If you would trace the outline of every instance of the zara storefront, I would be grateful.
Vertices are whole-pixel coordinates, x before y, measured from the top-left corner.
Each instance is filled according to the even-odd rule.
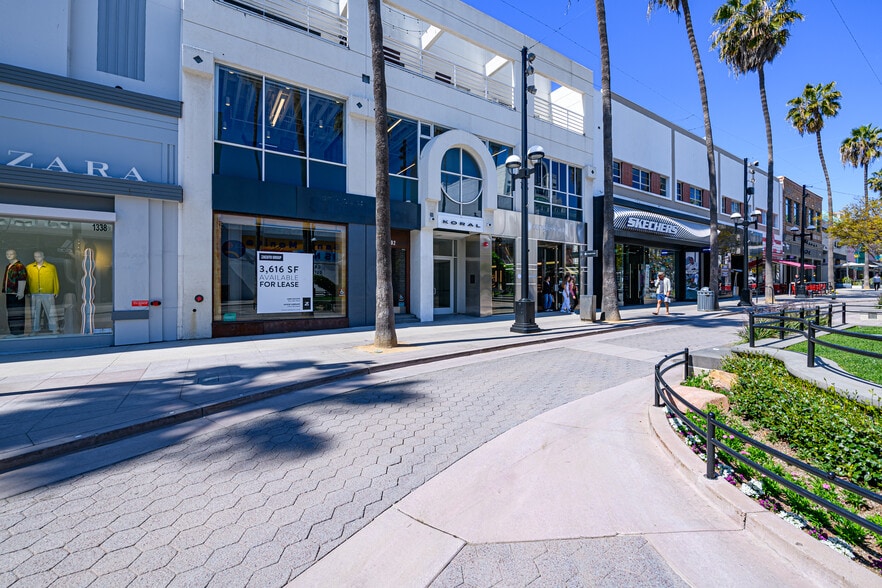
[[[0,65],[0,101],[5,116],[0,121],[0,227],[5,258],[4,300],[0,319],[0,353],[116,345],[177,339],[177,272],[178,206],[183,194],[176,180],[177,134],[181,105],[176,101],[7,65]]]

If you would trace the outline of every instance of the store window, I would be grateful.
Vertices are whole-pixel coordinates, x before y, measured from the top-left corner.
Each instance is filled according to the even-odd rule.
[[[113,304],[112,288],[113,224],[21,217],[0,217],[0,229],[3,235],[2,245],[6,260],[3,286],[5,297],[4,319],[0,325],[0,333],[13,336],[53,336],[107,334],[113,330],[112,314]]]
[[[344,192],[346,188],[344,116],[345,103],[341,100],[259,76],[219,66],[218,70],[215,164],[215,174]]]
[[[505,164],[507,158],[513,154],[513,148],[509,146],[489,141],[486,143],[496,166],[497,186],[497,208],[507,210],[513,210],[513,185],[514,181]]]
[[[447,151],[443,158],[441,166],[441,188],[443,196],[439,205],[439,211],[460,216],[480,217],[482,213],[482,196],[484,184],[480,168],[472,155],[461,148],[455,148]]]
[[[418,158],[422,150],[431,139],[445,132],[450,129],[435,124],[406,118],[395,115],[388,115],[388,128],[390,199],[394,201],[418,202]]]
[[[582,169],[564,163],[546,158],[538,162],[535,176],[534,207],[535,214],[549,217],[581,221],[583,216],[582,209]]]
[[[514,303],[516,282],[515,277],[515,240],[510,238],[494,237],[493,242],[492,267],[492,306],[494,314],[503,313],[514,313]]]
[[[390,115],[388,119],[388,140],[390,187],[390,199],[394,201],[417,202],[418,196],[419,122],[401,117]]]
[[[345,254],[346,248],[346,227],[339,225],[284,220],[271,218],[218,214],[215,218],[215,265],[214,320],[228,322],[286,319],[334,317],[345,316],[347,291]]]

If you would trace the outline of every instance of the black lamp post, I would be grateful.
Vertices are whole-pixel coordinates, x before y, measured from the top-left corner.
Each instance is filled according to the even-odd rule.
[[[527,78],[534,73],[532,63],[535,59],[535,54],[529,52],[527,47],[523,47],[521,52],[522,58],[522,123],[521,136],[522,156],[512,155],[507,158],[505,165],[514,178],[522,180],[521,191],[521,298],[515,301],[515,321],[510,330],[519,333],[534,333],[541,330],[535,321],[535,303],[530,297],[529,269],[528,256],[528,177],[536,172],[535,164],[545,157],[544,149],[538,145],[527,148],[527,93],[535,93],[535,86],[527,86]]]
[[[797,236],[800,240],[800,271],[795,291],[795,298],[807,298],[805,268],[805,237],[813,232],[817,228],[813,225],[806,225],[805,212],[805,203],[807,195],[806,185],[802,185],[802,191],[800,217],[800,227],[790,227],[790,231],[796,240]]]
[[[749,243],[748,226],[753,225],[755,229],[761,214],[760,210],[755,210],[749,214],[749,219],[745,218],[738,212],[731,214],[731,218],[735,226],[741,227],[743,232],[742,239],[743,263],[743,285],[740,295],[740,300],[737,306],[752,306],[749,284]],[[744,185],[743,208],[745,212],[749,209],[750,201],[750,197],[754,192],[754,187],[748,184],[748,158],[743,158],[744,170]],[[753,183],[754,168],[760,163],[758,161],[752,163],[750,171],[751,177],[750,183]]]

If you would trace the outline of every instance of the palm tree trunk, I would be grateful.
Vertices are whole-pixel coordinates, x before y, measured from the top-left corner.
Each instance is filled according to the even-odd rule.
[[[765,303],[770,304],[774,303],[774,279],[773,256],[774,226],[774,158],[773,153],[772,130],[766,94],[764,75],[764,70],[761,64],[757,69],[762,108],[766,131],[768,153],[767,202],[765,257],[764,277],[765,281]]]
[[[823,152],[821,138],[821,132],[819,129],[816,135],[817,143],[820,160],[824,174],[827,191],[828,222],[827,227],[833,226],[833,201],[832,188],[829,175],[828,170]],[[828,274],[827,278],[828,286],[830,290],[834,289],[835,285],[834,253],[833,240],[828,237],[827,244],[827,260]]]
[[[694,32],[688,0],[681,0],[687,34],[695,65],[697,75],[704,118],[705,136],[708,164],[709,189],[711,195],[709,213],[709,224],[710,234],[709,245],[710,249],[709,288],[714,292],[713,309],[719,309],[719,288],[720,278],[718,232],[718,196],[714,146],[707,93],[702,64]]]
[[[610,61],[604,0],[595,0],[601,56],[602,84],[602,103],[604,178],[602,246],[602,302],[601,307],[607,321],[616,322],[621,320],[618,307],[616,275],[616,262],[614,232],[614,200],[612,172],[613,165],[612,132],[612,110],[610,78]]]
[[[870,287],[869,274],[869,261],[870,253],[868,245],[863,245],[864,264],[863,273],[862,288],[867,291]],[[869,209],[868,169],[869,165],[869,162],[863,166],[864,205],[864,214],[866,214]]]
[[[376,186],[376,298],[375,323],[375,346],[379,348],[390,348],[397,346],[392,297],[390,203],[388,168],[388,121],[382,22],[380,7],[380,0],[368,0],[369,23],[375,112]]]

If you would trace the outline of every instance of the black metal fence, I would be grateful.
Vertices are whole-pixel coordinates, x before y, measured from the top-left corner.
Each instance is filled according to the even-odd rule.
[[[819,336],[819,333],[833,333],[850,338],[874,341],[882,343],[882,335],[875,335],[850,331],[841,328],[848,323],[848,313],[864,313],[869,315],[882,313],[882,308],[875,306],[853,304],[849,307],[845,303],[835,304],[831,302],[824,307],[820,305],[814,305],[784,308],[775,311],[757,312],[750,309],[748,321],[748,341],[750,347],[755,347],[757,331],[768,330],[777,332],[779,340],[784,340],[787,333],[796,334],[804,338],[807,343],[807,367],[815,367],[815,351],[816,345],[878,359],[882,359],[882,353],[869,351],[832,343]],[[840,328],[834,328],[834,320],[841,316]]]
[[[717,437],[718,429],[740,440],[793,467],[870,501],[882,505],[882,495],[857,485],[830,472],[825,472],[801,461],[740,432],[718,419],[713,411],[702,411],[678,394],[664,379],[665,374],[678,368],[683,368],[683,380],[691,375],[689,352],[688,348],[681,352],[673,353],[663,358],[655,367],[655,388],[654,407],[665,406],[689,429],[696,435],[704,439],[706,444],[706,478],[717,479],[717,451],[722,451],[731,458],[827,510],[853,522],[876,534],[882,534],[882,527],[794,483],[752,460],[746,455],[730,447]],[[701,423],[691,420],[678,406],[683,406],[698,417]]]

